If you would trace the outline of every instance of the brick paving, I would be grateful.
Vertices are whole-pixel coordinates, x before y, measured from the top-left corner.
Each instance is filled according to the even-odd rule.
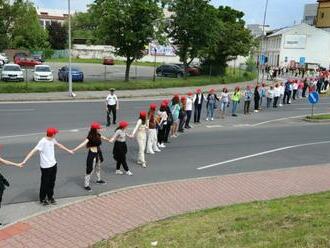
[[[12,225],[0,230],[0,248],[8,248],[25,247],[29,248],[48,247],[88,247],[101,240],[110,238],[117,234],[125,232],[147,223],[166,218],[171,216],[203,209],[258,200],[266,200],[301,194],[322,192],[330,190],[330,165],[300,167],[288,169],[237,174],[207,178],[178,181],[141,186],[111,193],[50,211]]]

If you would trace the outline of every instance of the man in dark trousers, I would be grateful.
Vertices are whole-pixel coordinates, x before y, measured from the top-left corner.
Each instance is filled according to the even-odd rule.
[[[106,107],[107,117],[107,122],[106,126],[109,127],[111,123],[111,121],[110,116],[112,112],[113,121],[113,124],[116,124],[116,119],[117,111],[119,108],[119,104],[118,97],[114,94],[115,90],[116,89],[112,89],[114,88],[110,89],[110,94],[106,97],[106,101],[107,109]]]
[[[202,110],[203,101],[206,100],[204,95],[203,94],[201,89],[197,89],[193,99],[194,107],[194,123],[200,123],[201,112]]]

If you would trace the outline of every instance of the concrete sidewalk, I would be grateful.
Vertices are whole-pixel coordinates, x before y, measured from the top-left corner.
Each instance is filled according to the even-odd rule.
[[[0,247],[4,248],[29,247],[33,248],[44,247],[87,247],[101,240],[110,238],[120,233],[126,232],[144,224],[187,212],[239,203],[261,200],[266,200],[294,195],[320,192],[330,190],[330,163],[329,165],[311,166],[277,170],[237,174],[207,178],[195,179],[161,183],[129,188],[105,194],[50,211],[27,219],[6,227],[0,230]]]
[[[80,92],[75,92],[76,96],[75,98],[70,97],[67,92],[36,93],[26,93],[4,94],[0,94],[0,102],[9,102],[32,101],[45,101],[68,100],[73,100],[104,99],[110,93],[107,91],[78,91]],[[119,91],[115,92],[119,98],[136,98],[163,96],[171,96],[175,94],[186,94],[190,91],[194,91],[197,87],[191,86],[193,87],[168,88],[158,89],[127,90]],[[211,88],[215,88],[218,92],[226,86],[229,90],[233,90],[236,86],[245,87],[249,84],[252,84],[256,81],[251,81],[249,82],[245,82],[230,84],[223,85],[219,84],[215,85],[211,85],[200,87],[206,92]]]

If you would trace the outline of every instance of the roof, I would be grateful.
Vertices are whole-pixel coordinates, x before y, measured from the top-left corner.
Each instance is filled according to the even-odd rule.
[[[267,36],[268,37],[272,37],[282,35],[298,27],[303,27],[307,29],[310,29],[316,31],[323,32],[328,35],[330,36],[330,33],[326,31],[304,23],[300,23],[302,24],[299,24],[288,27],[283,28],[278,30]]]

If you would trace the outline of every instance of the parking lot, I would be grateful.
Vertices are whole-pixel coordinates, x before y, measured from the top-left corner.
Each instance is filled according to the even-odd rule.
[[[125,76],[125,65],[119,65],[107,66],[100,64],[78,63],[73,63],[71,67],[79,68],[84,74],[84,81],[103,81],[120,80],[124,80]],[[131,79],[151,79],[153,76],[154,68],[150,66],[131,66],[130,75]],[[62,63],[49,63],[45,62],[44,64],[50,66],[53,72],[54,80],[57,81],[58,79],[58,70],[68,64]],[[33,81],[33,68],[29,68],[25,70],[24,75],[25,81]]]

